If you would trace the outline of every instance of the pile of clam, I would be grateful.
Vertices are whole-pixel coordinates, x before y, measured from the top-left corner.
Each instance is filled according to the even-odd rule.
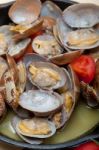
[[[99,16],[99,7],[95,5],[87,4],[78,4],[71,6],[67,8],[62,12],[60,8],[51,1],[46,1],[42,4],[40,0],[17,0],[10,8],[8,14],[12,22],[8,25],[4,25],[0,27],[0,119],[3,119],[6,114],[7,108],[8,106],[15,112],[16,116],[12,120],[12,125],[16,133],[25,141],[31,144],[39,144],[43,142],[43,139],[53,136],[57,131],[64,126],[70,117],[74,109],[79,97],[80,89],[80,83],[78,78],[74,71],[69,63],[78,57],[87,50],[94,48],[99,46],[99,34],[98,30]],[[99,62],[97,59],[97,68],[95,80],[92,88],[81,81],[81,88],[83,95],[86,98],[89,105],[92,94],[96,102],[91,107],[99,105],[99,98],[98,93],[96,89],[99,87],[99,74],[98,67]],[[27,53],[28,46],[31,45],[33,53]]]

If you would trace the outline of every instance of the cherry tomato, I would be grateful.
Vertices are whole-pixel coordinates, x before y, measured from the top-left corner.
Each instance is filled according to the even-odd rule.
[[[76,73],[81,81],[84,81],[86,83],[90,83],[93,79],[95,75],[95,65],[96,67],[94,59],[90,56],[86,55],[83,55],[81,56],[72,62],[71,65],[73,69]]]
[[[73,149],[75,150],[99,150],[99,145],[98,145],[93,142],[89,142],[84,144],[83,144],[76,148]]]

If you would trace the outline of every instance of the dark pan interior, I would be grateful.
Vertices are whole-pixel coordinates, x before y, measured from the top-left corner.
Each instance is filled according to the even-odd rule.
[[[99,128],[97,128],[94,132],[88,135],[78,139],[72,141],[59,144],[52,144],[50,145],[46,144],[42,145],[44,144],[40,145],[31,145],[24,142],[19,142],[11,139],[4,136],[0,135],[0,141],[13,145],[24,148],[32,149],[37,150],[49,150],[53,149],[51,150],[66,149],[68,147],[73,147],[85,142],[86,142],[92,139],[96,139],[99,138]],[[7,8],[0,9],[0,25],[8,24],[10,21],[10,19],[9,19],[7,14],[9,7],[5,7]],[[53,2],[54,2],[63,10],[67,7],[73,4],[74,4],[74,2],[67,0],[53,0]]]

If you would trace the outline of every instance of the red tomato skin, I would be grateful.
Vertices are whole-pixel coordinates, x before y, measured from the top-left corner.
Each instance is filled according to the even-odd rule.
[[[78,76],[80,80],[80,81],[84,81],[85,83],[89,83],[94,79],[95,73],[96,68],[95,67],[96,65],[94,60],[91,56],[85,55],[83,55],[81,56],[72,62],[71,65],[73,69],[76,73]]]
[[[99,145],[98,145],[93,142],[89,142],[84,144],[83,144],[78,147],[74,148],[74,150],[99,150]]]

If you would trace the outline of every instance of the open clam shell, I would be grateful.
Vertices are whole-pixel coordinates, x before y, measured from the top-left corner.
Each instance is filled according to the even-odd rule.
[[[16,42],[20,40],[24,39],[38,32],[42,29],[43,20],[42,19],[38,19],[38,20],[31,24],[27,25],[21,25],[11,26],[10,30],[14,32],[15,32],[15,33],[13,37],[14,41],[16,41]]]
[[[29,24],[37,20],[40,14],[41,8],[41,1],[39,0],[33,1],[35,0],[27,0],[29,1],[25,0],[19,0],[15,2],[11,7],[9,11],[9,16],[12,21],[17,24]]]
[[[58,89],[64,86],[66,82],[66,78],[65,74],[63,70],[57,66],[51,63],[47,62],[46,63],[42,62],[38,61],[40,62],[32,62],[32,63],[28,65],[28,76],[31,82],[32,83],[39,88],[44,89]]]
[[[69,51],[82,49],[83,50],[87,49],[91,49],[99,46],[99,33],[97,29],[93,28],[81,29],[77,29],[75,30],[71,28],[66,24],[62,18],[58,18],[60,19],[57,19],[57,24],[58,36],[64,48],[68,51],[67,47],[68,49],[69,47]]]
[[[87,28],[92,27],[97,24],[99,23],[99,6],[94,4],[90,4],[86,3],[88,4],[77,4],[70,6],[64,10],[63,14],[63,18],[66,24],[68,24],[70,27],[75,28]]]
[[[56,130],[54,123],[51,123],[53,122],[47,120],[47,119],[42,118],[38,118],[34,117],[36,118],[30,119],[18,120],[16,125],[16,129],[18,133],[24,136],[33,138],[37,138],[42,139],[50,137],[54,134],[55,134]],[[27,133],[26,130],[23,129],[27,128]]]
[[[60,8],[52,2],[50,1],[45,1],[42,6],[41,13],[40,15],[43,16],[47,16],[51,17],[56,20],[57,18],[62,16],[62,12]]]
[[[25,141],[26,142],[30,144],[37,144],[37,145],[42,143],[42,140],[40,139],[32,138],[22,135],[17,129],[17,127],[16,127],[19,122],[20,120],[21,122],[21,118],[17,117],[14,117],[12,120],[12,125],[15,131],[19,136],[19,137]]]
[[[41,35],[40,35],[35,38],[34,39],[32,45],[34,51],[39,54],[46,57],[50,58],[54,56],[56,56],[62,53],[63,50],[57,42],[53,35],[45,34]]]
[[[21,94],[19,102],[19,105],[23,108],[28,110],[34,113],[35,115],[40,116],[47,116],[55,112],[61,108],[63,104],[63,98],[58,94],[54,92],[47,91],[41,90],[32,90],[25,92],[22,94]]]

